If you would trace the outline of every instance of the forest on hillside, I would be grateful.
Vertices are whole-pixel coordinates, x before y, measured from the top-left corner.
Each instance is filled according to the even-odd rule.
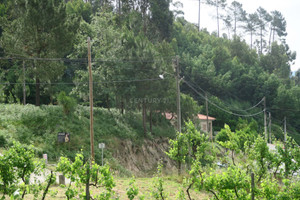
[[[215,130],[220,130],[227,122],[234,130],[239,118],[256,121],[263,133],[263,116],[264,106],[262,101],[265,96],[266,110],[272,121],[271,130],[277,133],[278,138],[283,139],[282,128],[284,118],[287,122],[287,128],[290,135],[300,143],[300,69],[292,76],[290,66],[296,58],[296,53],[291,50],[285,40],[287,22],[278,9],[269,13],[261,6],[253,13],[247,13],[239,2],[235,1],[228,5],[225,0],[206,0],[207,4],[216,8],[216,24],[223,22],[226,26],[226,34],[219,31],[211,33],[204,29],[199,30],[197,25],[185,21],[180,2],[167,0],[49,0],[0,0],[0,34],[1,38],[0,55],[0,103],[20,103],[40,105],[57,104],[62,91],[82,105],[89,105],[88,66],[88,58],[87,37],[91,38],[92,65],[94,96],[94,106],[109,108],[118,108],[121,114],[129,110],[139,110],[143,118],[143,129],[145,133],[151,131],[152,117],[155,112],[177,113],[174,60],[177,55],[180,69],[181,90],[182,120],[186,121],[197,113],[205,113],[205,100],[209,103],[209,115],[217,118]],[[248,43],[245,39],[246,34],[252,38]],[[164,80],[158,76],[163,74]],[[174,10],[170,9],[173,4]]]

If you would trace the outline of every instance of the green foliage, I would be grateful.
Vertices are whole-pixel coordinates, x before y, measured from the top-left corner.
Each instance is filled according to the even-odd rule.
[[[40,183],[35,180],[34,184],[29,178],[33,175],[38,175],[44,170],[45,166],[44,162],[39,160],[35,159],[35,154],[32,146],[26,147],[17,142],[13,142],[13,146],[10,146],[9,150],[3,152],[3,155],[0,156],[0,193],[3,193],[2,199],[5,199],[6,195],[14,199],[23,198],[27,194],[33,194],[35,199],[37,199],[40,193],[44,190],[43,195],[45,197],[48,191],[48,187],[55,182],[55,176],[53,176],[52,172],[46,180],[47,185]]]
[[[169,142],[170,147],[168,152],[165,153],[171,158],[171,159],[179,162],[183,162],[184,163],[188,154],[188,139],[185,134],[176,132],[178,133],[177,134],[176,139],[170,139]]]
[[[139,191],[137,187],[135,182],[135,178],[133,176],[129,183],[129,188],[126,189],[127,192],[126,193],[127,195],[129,200],[133,200],[135,197],[136,196],[137,196]]]
[[[185,123],[185,131],[182,133],[177,133],[177,135],[176,139],[170,139],[169,142],[170,146],[169,151],[165,153],[173,160],[184,163],[185,163],[187,160],[189,165],[192,161],[199,161],[198,165],[199,164],[202,166],[208,165],[212,163],[214,159],[209,152],[209,150],[213,150],[210,145],[209,142],[208,136],[204,134],[199,132],[195,127],[191,120],[189,120],[189,121]]]
[[[39,156],[46,152],[49,160],[57,160],[62,155],[70,158],[74,158],[77,152],[82,149],[85,154],[90,152],[89,127],[89,108],[85,106],[77,106],[74,112],[66,117],[62,111],[61,106],[42,106],[38,107],[31,105],[24,106],[13,104],[0,104],[0,136],[3,135],[8,146],[13,140],[17,140],[25,144],[33,144]],[[104,142],[113,147],[115,139],[131,139],[134,144],[140,145],[144,138],[142,126],[142,119],[139,113],[135,112],[128,112],[122,115],[115,109],[108,110],[103,108],[94,108],[94,137],[95,141]],[[166,137],[175,138],[175,131],[173,126],[159,114],[157,114],[158,119],[153,125],[153,137]],[[70,133],[70,143],[57,143],[57,133],[64,132]],[[96,161],[101,162],[101,151],[96,147]],[[111,154],[105,151],[104,158],[110,160]],[[129,173],[125,170],[123,174]],[[109,152],[114,149],[108,149]]]
[[[239,145],[239,139],[238,135],[231,131],[229,126],[225,124],[224,129],[223,129],[229,139],[230,140],[224,141],[226,142],[219,141],[218,143],[223,147],[227,149],[230,149],[232,153],[231,156],[233,163],[235,166],[234,156],[234,152],[239,153],[240,150]]]
[[[257,131],[257,124],[254,120],[250,123],[249,123],[240,119],[239,120],[239,121],[236,128],[236,132],[232,132],[229,127],[229,126],[225,124],[224,129],[221,129],[216,138],[220,145],[226,148],[230,149],[234,151],[239,150],[243,150],[241,151],[245,152],[245,142],[247,142],[247,145],[251,145],[257,137],[258,135],[256,129]]]
[[[2,147],[2,148],[6,146],[7,142],[7,140],[6,140],[4,135],[0,135],[0,147]]]
[[[153,188],[151,194],[152,197],[157,200],[162,200],[167,199],[167,194],[165,193],[164,186],[164,180],[162,176],[162,171],[163,165],[160,163],[159,163],[157,168],[157,172],[155,177],[153,177]]]
[[[179,190],[176,196],[176,200],[186,200],[184,192],[182,188],[179,188]]]
[[[66,7],[66,12],[70,15],[72,14],[77,16],[81,16],[83,20],[84,20],[88,23],[92,22],[91,21],[92,13],[92,7],[90,3],[91,2],[84,2],[80,0],[74,0],[76,1],[71,1],[67,2]]]
[[[208,145],[200,144],[197,149],[196,157],[193,161],[189,171],[189,175],[184,178],[185,180],[183,186],[187,187],[186,191],[190,200],[191,198],[190,189],[201,191],[206,191],[212,194],[213,199],[225,200],[232,199],[251,199],[251,192],[254,191],[255,198],[260,199],[297,199],[299,195],[299,188],[298,179],[294,172],[300,170],[299,161],[299,148],[294,141],[288,140],[283,150],[282,144],[278,144],[275,151],[271,151],[264,140],[260,135],[255,139],[256,132],[250,129],[258,125],[253,121],[250,123],[244,120],[239,120],[238,129],[236,133],[232,132],[228,124],[220,131],[229,138],[225,141],[219,141],[220,145],[235,152],[235,163],[233,155],[231,156],[233,161],[228,167],[217,168],[213,161],[221,159],[226,155],[218,155],[214,153],[210,153],[207,151],[215,151]],[[209,165],[205,166],[201,160],[204,156],[211,161]],[[251,173],[254,173],[255,188],[251,189]],[[192,123],[187,123],[186,126],[190,132],[195,132]],[[189,145],[193,147],[193,140],[189,140]],[[284,175],[287,179],[282,179]],[[188,131],[185,135],[189,135]],[[243,146],[240,142],[244,142]],[[169,156],[175,156],[171,154]],[[284,169],[282,167],[284,163]]]
[[[58,99],[58,103],[63,107],[63,112],[67,115],[73,112],[76,108],[76,100],[74,98],[67,96],[65,92],[63,91],[61,92],[60,92],[57,99]]]
[[[89,188],[91,184],[97,187],[100,186],[105,189],[98,195],[92,198],[100,199],[104,200],[105,199],[110,199],[114,193],[112,190],[115,184],[108,165],[102,166],[102,167],[93,162],[92,161],[91,166],[89,160],[84,163],[84,157],[82,153],[78,153],[75,158],[75,162],[71,162],[67,157],[61,157],[56,170],[63,173],[65,177],[69,178],[74,184],[70,184],[67,188],[65,194],[68,199],[72,199],[78,196],[82,199],[90,198],[87,188],[84,192],[84,188],[87,183]]]
[[[248,158],[253,161],[256,160],[257,164],[255,165],[252,164],[251,168],[258,173],[255,174],[258,176],[258,182],[264,177],[267,175],[267,171],[270,164],[271,166],[272,159],[269,149],[266,142],[265,141],[261,136],[257,136],[259,137],[255,140],[254,144],[247,148],[246,151],[248,155]]]
[[[222,199],[250,199],[249,189],[250,187],[250,178],[245,171],[246,170],[241,170],[240,168],[232,166],[230,166],[226,171],[221,174],[220,174],[213,172],[209,174],[206,174],[205,173],[202,188],[208,191],[219,191],[214,194],[215,198]]]
[[[7,22],[4,29],[2,41],[2,45],[7,53],[17,55],[28,57],[43,58],[48,57],[62,57],[69,53],[79,22],[78,18],[68,16],[66,12],[65,2],[53,0],[45,2],[41,0],[33,1],[26,1],[26,3],[22,0],[17,0],[14,4],[14,8],[10,13],[12,20]],[[42,60],[37,61],[36,58],[33,63],[34,67],[28,68],[27,73],[36,77],[36,105],[40,105],[40,80],[48,82],[58,79],[64,73],[64,65],[58,62],[46,62]]]
[[[181,104],[182,114],[181,112],[182,117],[182,121],[186,121],[191,120],[195,117],[194,116],[198,114],[200,110],[200,108],[197,102],[190,96],[185,94],[181,94]]]
[[[154,80],[160,74],[173,75],[172,57],[179,54],[181,71],[180,76],[193,85],[199,87],[213,95],[208,97],[212,102],[231,111],[256,104],[263,96],[267,97],[267,107],[271,109],[273,118],[282,119],[285,115],[289,121],[293,138],[300,140],[296,130],[299,125],[299,112],[293,112],[299,105],[298,76],[290,77],[290,67],[296,55],[285,42],[286,30],[286,21],[281,13],[275,10],[270,13],[261,7],[254,13],[246,14],[240,2],[234,1],[228,7],[225,0],[205,1],[219,11],[227,7],[223,17],[217,12],[217,20],[224,18],[228,30],[227,37],[221,38],[200,29],[180,17],[173,18],[177,11],[170,11],[170,0],[128,1],[119,1],[120,5],[109,0],[93,0],[85,2],[81,0],[67,1],[30,1],[16,0],[13,5],[10,1],[0,3],[1,25],[0,29],[1,41],[0,55],[9,57],[16,55],[26,58],[25,67],[26,94],[28,103],[35,103],[33,93],[41,94],[41,104],[51,103],[60,91],[72,92],[80,104],[87,105],[88,99],[88,75],[86,67],[79,59],[86,57],[87,51],[86,40],[89,36],[92,40],[93,74],[95,85],[94,89],[95,106],[120,109],[122,114],[125,110],[142,111],[142,123],[144,133],[156,134],[153,129],[148,130],[147,125],[153,122],[148,113],[156,111],[174,113],[176,109],[175,96],[175,80],[171,75],[163,80]],[[22,84],[23,80],[22,61],[0,61],[0,78],[3,83],[0,90],[0,102],[19,102],[22,97]],[[203,98],[185,84],[181,84],[183,120],[191,119],[192,115],[199,111],[198,105],[204,104]],[[238,118],[211,106],[208,111],[218,120],[213,124],[216,131],[220,130],[226,122],[236,132],[235,127]],[[249,46],[237,29],[251,34],[251,41]],[[67,63],[51,58],[72,58]],[[254,36],[258,36],[256,43],[257,51],[252,48]],[[252,114],[251,110],[238,111],[239,114]],[[153,99],[164,99],[158,103],[153,103]],[[267,34],[270,41],[263,41]]]

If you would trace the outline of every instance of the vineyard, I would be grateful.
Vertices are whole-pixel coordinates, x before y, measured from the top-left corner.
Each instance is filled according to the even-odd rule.
[[[36,159],[33,147],[26,147],[14,142],[8,150],[4,150],[0,159],[1,172],[0,176],[2,199],[9,197],[15,199],[31,198],[38,199],[46,199],[47,195],[54,199],[59,195],[65,194],[63,198],[72,199],[169,199],[199,199],[199,195],[203,199],[295,199],[300,199],[300,184],[299,180],[300,158],[300,149],[290,137],[285,144],[277,141],[275,150],[270,150],[264,139],[251,128],[253,124],[242,123],[236,132],[232,132],[228,124],[221,130],[215,142],[211,142],[206,134],[199,132],[189,120],[183,133],[178,133],[175,139],[169,139],[170,148],[166,154],[177,163],[178,174],[174,173],[170,176],[164,168],[163,161],[157,163],[158,167],[152,178],[148,178],[147,186],[143,185],[140,178],[127,178],[126,185],[121,190],[117,184],[124,185],[119,178],[114,177],[108,161],[105,166],[101,166],[79,152],[73,160],[66,157],[61,157],[55,168],[48,175],[43,182],[29,181],[31,175],[41,173],[46,167],[44,160]],[[65,185],[58,186],[54,186],[57,172],[61,173],[69,182]]]

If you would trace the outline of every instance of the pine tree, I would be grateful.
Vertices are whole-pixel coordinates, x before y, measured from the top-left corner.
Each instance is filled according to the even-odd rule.
[[[242,4],[236,1],[233,1],[228,9],[229,11],[228,16],[230,16],[231,21],[232,19],[233,29],[234,35],[237,35],[237,32],[238,22],[242,22],[245,21],[246,15],[246,11],[242,8]]]
[[[219,9],[225,9],[226,5],[226,0],[206,0],[206,2],[207,4],[212,6],[216,8],[216,12],[217,24],[217,32],[218,38],[220,34],[219,27],[220,11]]]
[[[286,21],[281,12],[280,12],[276,10],[271,12],[272,17],[271,26],[269,42],[269,46],[271,46],[271,41],[274,42],[275,40],[275,35],[276,33],[279,38],[283,37],[287,35],[286,30]]]
[[[261,55],[264,47],[263,45],[264,43],[264,38],[266,30],[266,25],[271,22],[272,18],[270,14],[264,9],[261,7],[259,7],[256,12],[258,17],[257,26],[258,24],[259,29],[260,45],[259,55],[260,53]]]
[[[253,35],[255,35],[257,27],[258,21],[258,17],[257,13],[252,13],[254,14],[248,14],[245,19],[245,25],[242,26],[242,28],[243,28],[245,32],[250,34],[250,47],[252,50],[253,40]]]
[[[56,62],[40,61],[44,58],[49,58],[63,57],[70,51],[75,33],[79,24],[79,18],[75,17],[72,19],[67,15],[65,3],[63,1],[55,0],[50,0],[46,1],[42,0],[15,0],[14,5],[16,9],[13,9],[11,14],[14,20],[9,24],[6,27],[3,34],[3,43],[6,53],[13,54],[18,54],[27,57],[35,58],[31,72],[35,78],[36,86],[36,105],[40,106],[40,81],[49,81],[54,80],[63,73],[63,68],[62,64]]]

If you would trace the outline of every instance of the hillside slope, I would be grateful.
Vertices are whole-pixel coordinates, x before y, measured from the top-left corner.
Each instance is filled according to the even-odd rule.
[[[76,152],[82,151],[88,157],[90,150],[89,113],[89,107],[77,106],[75,112],[68,115],[64,114],[60,106],[44,106],[38,107],[31,105],[24,106],[15,104],[0,104],[0,147],[9,145],[14,139],[24,144],[33,145],[36,150],[37,156],[42,157],[42,154],[47,153],[49,161],[56,161],[60,155],[64,155],[74,159]],[[109,110],[102,108],[94,108],[94,132],[95,156],[96,162],[101,163],[101,152],[98,148],[98,143],[106,143],[106,148],[104,151],[104,159],[112,165],[112,167],[121,173],[129,174],[133,172],[137,174],[141,171],[150,171],[156,168],[158,161],[162,158],[171,167],[171,162],[164,153],[167,149],[167,140],[162,138],[172,137],[175,135],[175,131],[168,121],[158,114],[154,118],[153,132],[146,135],[143,134],[141,114],[134,112],[128,112],[122,116],[116,109]],[[64,132],[70,133],[70,143],[57,143],[57,133]]]

